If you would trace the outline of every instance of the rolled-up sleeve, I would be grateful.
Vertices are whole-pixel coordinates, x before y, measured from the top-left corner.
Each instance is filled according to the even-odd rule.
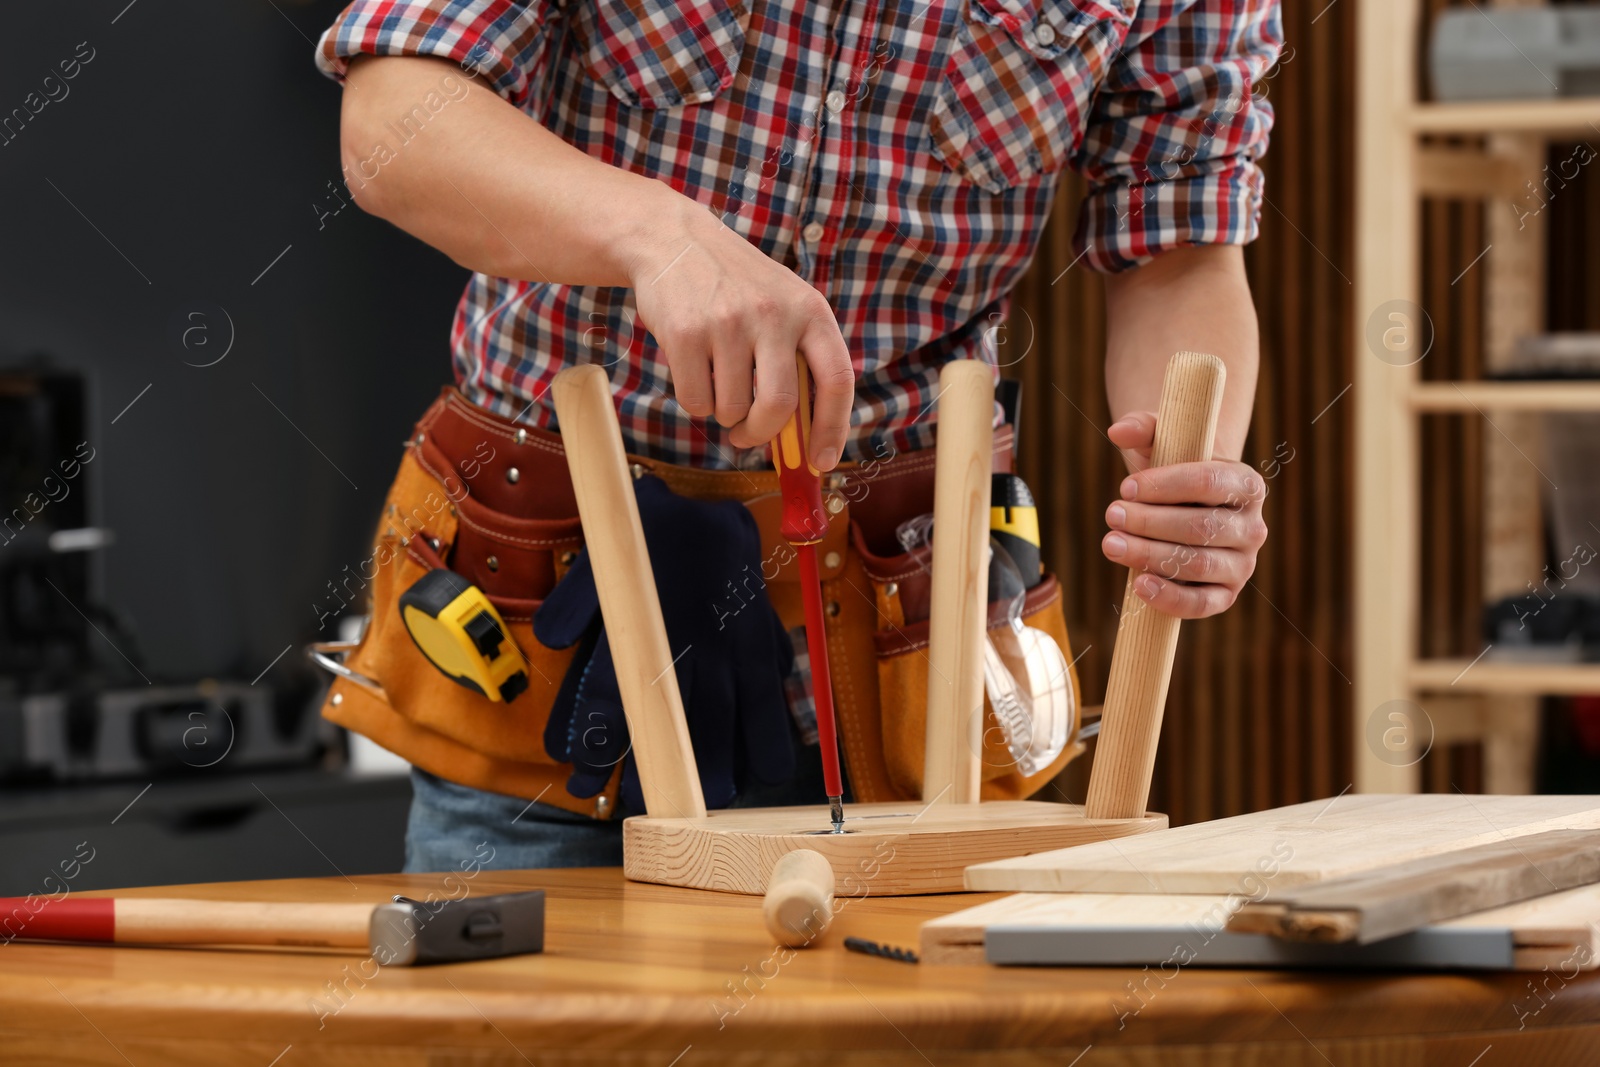
[[[316,61],[323,73],[342,82],[351,59],[360,55],[389,56],[428,56],[453,60],[467,74],[478,77],[512,103],[521,106],[536,78],[548,3],[505,0],[357,0],[344,9],[318,42]]]
[[[1149,0],[1139,5],[1122,50],[1111,63],[1094,104],[1076,162],[1089,184],[1075,239],[1076,252],[1097,270],[1110,273],[1131,269],[1174,247],[1247,243],[1257,236],[1264,183],[1257,161],[1266,150],[1273,121],[1272,107],[1253,88],[1277,62],[1282,46],[1280,0]]]

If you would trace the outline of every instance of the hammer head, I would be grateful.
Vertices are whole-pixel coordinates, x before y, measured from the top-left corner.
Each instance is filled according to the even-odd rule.
[[[456,900],[422,902],[396,895],[394,902],[374,908],[368,935],[373,956],[382,965],[407,965],[463,961],[542,952],[544,935],[544,891],[534,891]]]

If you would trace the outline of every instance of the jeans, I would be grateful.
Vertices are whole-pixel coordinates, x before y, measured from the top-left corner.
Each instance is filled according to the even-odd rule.
[[[622,865],[621,817],[599,820],[546,804],[467,787],[412,767],[413,798],[407,828],[404,873],[465,870],[464,863],[473,859],[486,869],[523,869]],[[813,804],[819,807],[819,826],[827,821],[818,746],[803,746],[796,741],[796,773],[789,782],[774,786],[756,786],[741,793],[731,807],[759,807]]]

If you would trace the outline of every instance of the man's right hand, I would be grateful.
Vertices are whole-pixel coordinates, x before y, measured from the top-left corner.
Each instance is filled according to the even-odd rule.
[[[629,268],[640,320],[655,338],[671,368],[676,401],[693,417],[715,417],[737,448],[759,447],[776,436],[795,410],[799,396],[795,352],[804,354],[815,387],[811,427],[812,463],[823,472],[834,468],[845,446],[854,398],[854,372],[848,350],[827,300],[803,279],[765,254],[696,203],[674,193],[676,211],[657,222]]]
[[[663,182],[606,164],[572,146],[445,59],[397,56],[358,58],[349,66],[340,139],[351,191],[364,210],[394,223],[475,272],[548,284],[634,288],[640,318],[662,347],[680,404],[694,417],[717,417],[736,447],[756,447],[776,436],[797,405],[795,351],[803,352],[815,384],[811,459],[820,470],[832,469],[843,450],[853,405],[854,377],[850,357],[831,309],[822,295],[697,204]],[[450,102],[402,147],[389,146],[398,121],[431,92]]]

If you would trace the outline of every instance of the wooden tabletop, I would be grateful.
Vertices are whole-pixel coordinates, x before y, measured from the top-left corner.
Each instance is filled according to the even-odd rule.
[[[329,1064],[534,1064],[551,1067],[605,1063],[665,1067],[731,1062],[755,1065],[1084,1065],[1418,1065],[1589,1064],[1600,1061],[1600,979],[1594,971],[1569,979],[1557,974],[1346,975],[1214,970],[1032,969],[911,965],[843,951],[846,934],[912,948],[922,919],[991,899],[994,894],[848,900],[820,946],[795,952],[775,948],[762,928],[759,899],[628,883],[615,868],[571,871],[483,872],[443,887],[443,875],[406,875],[215,884],[122,891],[126,895],[268,900],[383,901],[396,891],[418,898],[547,889],[547,946],[544,954],[435,967],[380,969],[360,954],[0,944],[0,1063],[286,1067]]]

